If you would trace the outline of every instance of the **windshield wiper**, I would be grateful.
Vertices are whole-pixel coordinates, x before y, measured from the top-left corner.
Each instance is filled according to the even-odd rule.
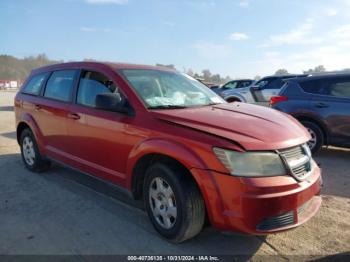
[[[157,106],[153,106],[147,108],[149,109],[180,109],[187,108],[186,106],[176,105],[159,105]]]

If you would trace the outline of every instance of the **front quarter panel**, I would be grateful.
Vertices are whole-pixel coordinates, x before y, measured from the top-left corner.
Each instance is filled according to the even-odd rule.
[[[182,164],[189,170],[193,168],[207,169],[208,168],[206,164],[202,159],[198,157],[192,149],[183,145],[176,141],[172,141],[167,139],[157,138],[149,138],[136,145],[132,150],[129,155],[127,166],[127,179],[128,177],[127,186],[131,190],[132,177],[133,169],[138,161],[144,156],[150,154],[158,154],[167,156],[177,160]]]

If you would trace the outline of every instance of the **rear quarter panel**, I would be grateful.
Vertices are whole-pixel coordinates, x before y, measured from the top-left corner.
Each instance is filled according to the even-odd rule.
[[[302,115],[311,113],[310,112],[310,105],[312,97],[312,95],[304,92],[298,84],[298,83],[293,81],[289,81],[286,86],[282,88],[278,95],[283,96],[287,96],[289,100],[281,102],[280,102],[271,107],[273,108],[286,113],[290,114],[294,116]]]

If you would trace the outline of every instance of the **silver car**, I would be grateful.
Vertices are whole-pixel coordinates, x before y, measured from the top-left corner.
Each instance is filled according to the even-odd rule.
[[[281,89],[284,84],[285,80],[297,77],[304,77],[308,75],[287,74],[289,75],[282,75],[268,76],[263,78],[256,82],[252,82],[251,84],[244,87],[238,88],[233,88],[221,91],[213,90],[223,97],[226,101],[231,102],[240,102],[253,103],[263,105],[268,105],[271,97],[277,95]],[[230,83],[236,81],[243,81],[241,80],[235,80],[229,82],[221,87],[221,89],[226,86]]]

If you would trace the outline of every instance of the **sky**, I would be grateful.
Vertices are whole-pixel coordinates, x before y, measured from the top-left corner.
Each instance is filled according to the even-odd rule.
[[[12,55],[20,58],[41,53],[45,53],[51,59],[70,61],[82,60],[86,58],[107,61],[147,64],[173,64],[180,70],[191,68],[196,72],[206,69],[224,76],[228,75],[233,78],[263,76],[271,74],[283,67],[291,73],[300,73],[304,70],[323,64],[327,70],[350,68],[350,0],[344,0],[288,0],[101,0],[0,0],[0,54]]]

